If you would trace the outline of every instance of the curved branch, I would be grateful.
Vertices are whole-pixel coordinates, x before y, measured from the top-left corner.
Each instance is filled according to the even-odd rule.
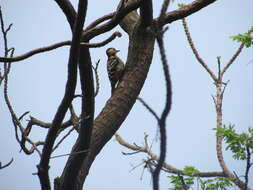
[[[50,51],[63,46],[71,45],[72,42],[70,41],[64,41],[62,42],[56,43],[52,45],[40,48],[35,49],[28,52],[22,55],[10,58],[2,57],[0,57],[0,62],[16,62],[21,61],[30,57],[34,55],[48,51]],[[81,42],[80,45],[83,46],[91,48],[96,48],[101,47],[109,43],[117,37],[121,37],[122,36],[120,32],[114,32],[110,37],[103,41],[98,43],[89,43]]]
[[[166,133],[166,120],[171,109],[172,101],[172,87],[170,75],[169,68],[165,52],[163,37],[164,32],[163,28],[163,24],[162,26],[161,23],[165,18],[165,12],[167,11],[169,4],[170,0],[165,0],[162,7],[160,15],[158,19],[158,23],[156,26],[156,37],[158,44],[160,52],[163,69],[165,79],[166,87],[166,99],[164,108],[160,119],[159,120],[160,140],[160,156],[158,162],[154,171],[152,174],[153,178],[153,188],[154,190],[158,190],[159,188],[159,175],[165,161],[166,153],[166,144],[167,140]]]
[[[119,128],[123,121],[124,121],[135,102],[138,96],[146,78],[152,59],[154,47],[154,42],[155,38],[152,32],[140,27],[136,26],[130,37],[130,43],[128,53],[128,59],[127,59],[123,77],[113,95],[107,102],[105,106],[95,120],[92,135],[89,153],[88,157],[84,160],[82,165],[82,169],[79,174],[79,181],[85,181],[86,176],[88,175],[89,169],[95,158],[104,146],[111,138]]]
[[[117,13],[115,12],[111,13],[110,13],[101,17],[94,21],[89,25],[86,27],[84,31],[87,31],[95,27],[101,23],[112,18],[113,18],[113,16]]]
[[[194,44],[189,31],[185,18],[184,19],[183,17],[182,22],[186,36],[190,46],[195,56],[198,61],[204,68],[209,74],[214,81],[217,81],[217,77],[215,75],[205,62],[199,55],[199,54]]]
[[[122,8],[117,12],[115,12],[113,17],[111,20],[104,24],[100,26],[98,26],[94,28],[92,28],[83,32],[82,37],[82,38],[84,41],[88,41],[96,36],[97,36],[110,30],[119,24],[125,16],[134,10],[136,10],[141,4],[144,0],[137,0],[132,3],[128,4],[126,7]],[[131,24],[134,25],[134,23]]]
[[[154,116],[157,121],[158,123],[160,119],[154,110],[141,98],[139,96],[137,99],[141,102],[144,107]]]
[[[70,1],[68,0],[55,0],[55,1],[62,10],[64,13],[67,19],[72,30],[73,31],[75,20],[77,15],[75,10]]]
[[[7,164],[3,165],[2,165],[0,161],[0,169],[3,169],[9,166],[10,166],[10,164],[14,161],[13,157]]]
[[[86,16],[87,6],[87,0],[79,0],[78,9],[78,14],[75,23],[73,33],[72,41],[69,58],[68,65],[68,78],[67,82],[64,96],[56,113],[53,120],[52,126],[49,130],[45,141],[45,145],[43,149],[42,156],[40,162],[38,166],[38,174],[40,181],[42,189],[51,190],[48,171],[49,169],[49,161],[52,151],[54,143],[56,139],[57,133],[63,120],[68,109],[73,99],[75,91],[77,80],[77,64],[80,51],[80,43],[82,30],[84,22]]]

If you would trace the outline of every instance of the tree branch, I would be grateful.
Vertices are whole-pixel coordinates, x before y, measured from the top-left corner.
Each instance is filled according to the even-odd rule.
[[[143,27],[147,27],[150,26],[153,20],[153,5],[152,0],[147,0],[143,2],[140,7],[140,14],[141,24],[143,24]]]
[[[67,111],[73,99],[75,91],[77,79],[77,64],[79,55],[81,35],[84,22],[86,16],[87,6],[87,1],[80,0],[78,7],[78,14],[75,22],[69,58],[68,65],[68,78],[65,91],[65,94],[53,120],[52,126],[49,130],[45,141],[45,145],[43,149],[42,156],[40,162],[38,166],[38,173],[42,189],[47,190],[51,190],[48,171],[49,169],[49,161],[52,151],[53,147],[56,137],[58,131]]]
[[[73,32],[75,20],[77,15],[75,10],[70,1],[68,0],[55,0],[55,1],[62,10],[66,17]]]
[[[159,47],[164,74],[166,86],[166,100],[164,108],[161,116],[159,120],[160,140],[160,157],[158,161],[157,165],[153,173],[152,172],[153,180],[153,189],[155,190],[159,190],[159,175],[165,161],[166,153],[166,144],[167,140],[166,135],[166,119],[171,109],[172,101],[172,87],[170,75],[169,71],[169,67],[168,65],[166,56],[165,51],[163,39],[163,35],[165,31],[163,29],[163,25],[161,25],[165,18],[165,12],[166,12],[169,5],[170,0],[164,0],[160,15],[157,22],[155,31],[157,36],[156,37],[158,44]]]
[[[14,161],[13,157],[7,164],[3,165],[2,164],[0,161],[0,169],[3,169],[9,166],[10,166],[10,164]]]
[[[183,17],[182,22],[186,36],[190,46],[193,52],[193,53],[198,61],[204,68],[209,74],[214,81],[217,81],[217,77],[215,75],[205,62],[200,56],[194,44],[189,31],[185,18],[184,19]]]
[[[130,41],[128,55],[128,59],[127,59],[123,77],[113,95],[107,102],[105,106],[96,119],[95,118],[94,124],[90,146],[89,156],[84,160],[81,171],[79,174],[79,181],[84,181],[88,173],[89,169],[95,158],[100,151],[116,132],[128,114],[136,100],[143,85],[147,75],[152,58],[154,45],[154,37],[152,32],[143,28],[136,26],[130,37]]]
[[[227,70],[232,64],[239,55],[241,52],[244,46],[243,42],[239,47],[235,53],[229,61],[222,70],[220,76],[221,74],[221,78]]]
[[[123,139],[117,132],[115,135],[115,137],[118,143],[127,148],[134,151],[139,153],[140,152],[146,153],[150,158],[150,159],[155,161],[156,163],[159,161],[159,157],[154,153],[151,150],[149,146],[142,147],[140,146],[130,144]],[[171,173],[179,175],[186,175],[183,170],[178,169],[171,165],[165,162],[163,164],[163,170],[169,173]],[[222,172],[218,172],[214,171],[216,172],[203,172],[195,173],[194,176],[197,177],[225,177],[224,173]]]
[[[4,57],[0,57],[0,62],[15,62],[23,60],[28,58],[34,55],[48,51],[50,51],[63,46],[71,45],[72,42],[70,41],[65,41],[57,43],[56,43],[52,45],[35,49],[28,52],[22,55],[10,58]],[[80,45],[81,46],[92,48],[96,48],[101,47],[109,43],[117,37],[121,37],[122,36],[120,32],[114,32],[110,37],[103,41],[98,43],[89,43],[81,42]]]
[[[111,20],[104,24],[88,30],[85,30],[82,35],[82,39],[85,41],[88,41],[96,36],[97,36],[110,30],[116,26],[121,22],[124,17],[132,11],[137,9],[144,0],[137,0],[132,3],[128,4],[126,7],[122,8],[117,12],[115,12],[113,17]]]
[[[188,16],[196,12],[197,12],[203,8],[213,3],[218,0],[195,0],[195,1],[185,6],[174,11],[168,12],[166,15],[166,17],[164,23],[165,24],[171,23],[177,20],[183,19],[183,18]]]

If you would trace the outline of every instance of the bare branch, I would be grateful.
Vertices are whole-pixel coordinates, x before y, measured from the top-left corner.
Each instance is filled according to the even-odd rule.
[[[94,69],[95,77],[96,85],[96,89],[94,93],[95,98],[98,94],[100,86],[99,80],[98,67],[100,61],[99,59],[96,63],[96,64],[95,68],[92,64],[93,71]]]
[[[73,6],[69,0],[55,0],[55,1],[62,10],[64,13],[67,19],[72,30],[73,32],[75,20],[77,15],[75,10]]]
[[[141,102],[144,107],[153,115],[158,122],[159,122],[160,118],[159,117],[153,109],[141,98],[139,96],[137,99]]]
[[[115,12],[111,13],[110,13],[101,17],[94,21],[88,26],[86,27],[84,31],[87,31],[95,27],[101,23],[112,18],[113,18],[113,16],[117,13]]]
[[[60,105],[57,111],[53,120],[52,126],[49,130],[45,141],[45,145],[43,149],[42,156],[39,165],[37,166],[38,170],[38,174],[40,181],[42,189],[50,190],[51,188],[48,171],[49,169],[49,161],[52,151],[53,146],[59,129],[67,111],[73,99],[75,91],[77,80],[77,66],[80,50],[80,44],[82,29],[83,27],[87,9],[87,0],[79,0],[78,8],[78,12],[74,27],[71,47],[70,48],[70,52],[68,64],[68,78],[67,82],[64,96]]]
[[[10,58],[4,57],[0,57],[0,62],[15,62],[23,60],[28,58],[39,53],[44,53],[42,52],[50,51],[63,46],[67,46],[71,45],[72,42],[70,41],[65,41],[57,43],[56,43],[52,45],[35,49],[28,52],[22,55]],[[119,32],[114,32],[109,38],[101,42],[97,43],[87,43],[81,42],[80,45],[83,46],[91,48],[96,48],[101,47],[107,44],[113,40],[117,37],[121,37],[121,33]]]
[[[143,147],[135,145],[130,144],[123,139],[119,134],[120,133],[116,133],[115,136],[116,139],[118,143],[127,148],[134,151],[135,152],[142,152],[147,154],[150,158],[150,160],[152,160],[156,162],[156,164],[159,160],[159,157],[154,153],[150,150],[150,147]],[[165,162],[163,163],[163,167],[162,169],[166,172],[175,174],[180,175],[186,175],[183,170],[178,169],[169,164]],[[196,173],[192,176],[199,177],[225,177],[224,173],[222,172],[198,172],[200,173]]]
[[[182,22],[186,36],[187,36],[187,39],[192,50],[195,56],[198,61],[204,68],[209,74],[214,81],[218,80],[217,79],[217,77],[215,75],[210,69],[203,59],[200,57],[198,52],[197,49],[196,49],[190,34],[187,24],[185,19],[183,17]]]
[[[197,12],[203,8],[215,2],[217,0],[195,0],[195,1],[189,4],[184,6],[184,7],[178,9],[167,13],[166,16],[164,24],[166,24],[174,22],[174,21],[182,19],[196,12]]]
[[[54,152],[60,145],[71,133],[75,128],[76,127],[72,127],[68,132],[68,133],[63,136],[56,145],[53,149],[52,152]]]
[[[134,10],[137,9],[144,0],[136,0],[135,2],[131,3],[126,7],[123,8],[118,11],[120,12],[114,12],[113,15],[114,15],[112,19],[106,23],[100,26],[98,26],[94,28],[92,28],[83,32],[82,37],[83,40],[88,41],[96,36],[97,36],[110,30],[119,24],[124,17],[129,13]]]
[[[0,169],[3,169],[9,166],[10,166],[10,164],[14,161],[13,157],[7,164],[3,165],[2,164],[0,161]]]
[[[249,177],[249,173],[251,165],[251,151],[249,145],[246,145],[246,154],[247,152],[246,157],[247,155],[246,163],[245,178],[245,185],[243,190],[247,190],[248,183]]]
[[[227,70],[232,64],[239,55],[241,52],[244,46],[243,42],[239,47],[235,53],[229,61],[225,66],[221,72],[221,78]]]
[[[161,58],[163,69],[165,79],[166,89],[166,96],[165,105],[160,119],[159,120],[160,140],[160,156],[158,162],[154,171],[152,174],[153,180],[153,190],[158,190],[159,188],[159,175],[165,161],[166,153],[166,144],[167,140],[166,135],[166,119],[171,109],[172,101],[172,87],[168,64],[165,52],[164,44],[163,39],[163,35],[165,31],[163,29],[163,25],[161,24],[165,18],[165,12],[166,12],[169,5],[170,0],[164,0],[158,21],[155,29],[157,42],[159,47]]]

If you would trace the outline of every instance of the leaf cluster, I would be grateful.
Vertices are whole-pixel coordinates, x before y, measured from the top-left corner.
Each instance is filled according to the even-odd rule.
[[[250,30],[244,34],[240,34],[233,36],[230,37],[233,39],[233,40],[244,44],[247,48],[253,45],[253,36],[251,35],[253,31],[253,25]]]
[[[217,132],[217,136],[221,136],[225,141],[227,145],[226,148],[226,150],[231,150],[233,154],[233,158],[239,160],[246,160],[247,158],[247,148],[249,148],[251,153],[253,152],[253,130],[252,128],[248,128],[248,132],[246,133],[237,133],[232,125],[228,125],[230,126],[224,126],[219,128],[215,128],[215,129]]]
[[[215,177],[217,178],[202,180],[204,179],[199,179],[200,183],[200,186],[202,190],[225,190],[229,187],[233,186],[233,184],[229,178],[221,177]]]

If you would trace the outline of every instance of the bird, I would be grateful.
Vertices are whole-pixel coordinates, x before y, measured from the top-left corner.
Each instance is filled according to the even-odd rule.
[[[116,49],[111,47],[106,50],[106,53],[108,58],[107,63],[107,67],[108,77],[110,81],[111,85],[111,93],[112,95],[114,91],[117,83],[121,80],[123,74],[124,68],[124,64],[122,60],[115,54],[120,51]]]

